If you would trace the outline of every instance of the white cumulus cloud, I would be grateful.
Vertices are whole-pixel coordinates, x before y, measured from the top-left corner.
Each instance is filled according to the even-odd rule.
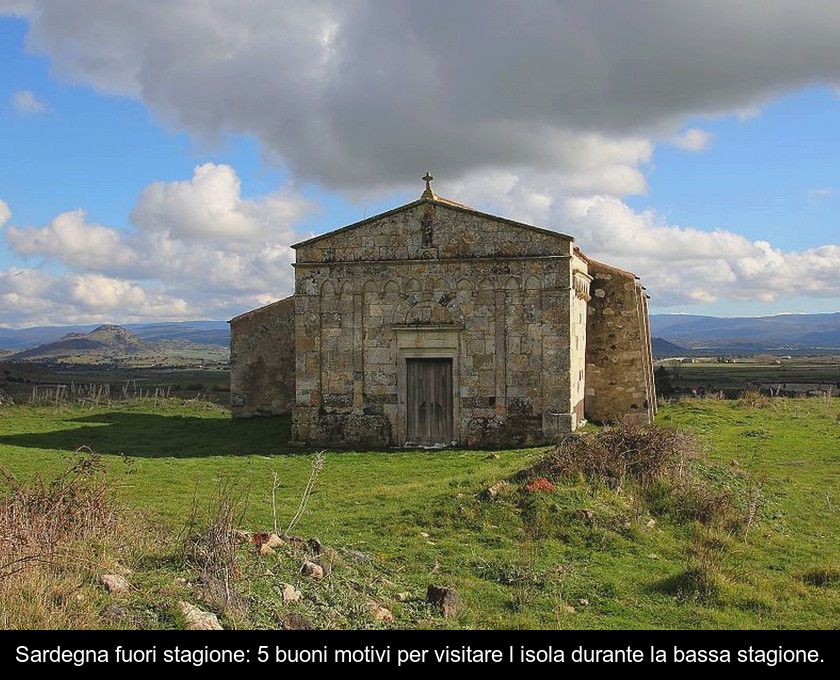
[[[526,9],[511,0],[399,3],[382,0],[254,0],[245,4],[219,0],[166,2],[77,0],[73,3],[0,1],[0,10],[20,12],[29,20],[28,48],[49,57],[55,72],[68,80],[142,101],[167,125],[209,140],[231,133],[253,135],[269,159],[284,164],[295,177],[357,197],[380,199],[415,182],[428,167],[439,175],[438,192],[476,207],[573,234],[585,252],[640,273],[658,306],[731,300],[771,301],[788,295],[840,296],[840,258],[837,245],[786,249],[724,229],[709,232],[668,222],[654,211],[634,211],[623,198],[647,191],[645,174],[658,143],[692,152],[703,151],[713,141],[710,132],[685,125],[688,116],[756,115],[763,103],[784,92],[816,83],[840,84],[840,10],[835,0],[713,0],[610,3],[534,0]],[[62,213],[43,226],[5,225],[6,242],[21,257],[42,258],[72,271],[50,275],[39,269],[11,269],[0,276],[0,322],[93,315],[95,306],[171,316],[224,317],[290,292],[295,225],[314,207],[289,187],[259,197],[244,197],[234,168],[206,163],[182,181],[150,183],[137,198],[128,231],[90,223],[82,210]],[[0,202],[0,225],[10,219],[9,207]]]
[[[120,233],[114,229],[100,225],[87,223],[84,210],[78,209],[57,215],[48,225],[38,228],[22,228],[11,225],[6,230],[6,239],[13,251],[20,255],[27,256],[34,255],[54,259],[69,265],[83,268],[98,269],[129,266],[136,254],[122,243]]]
[[[6,241],[14,253],[22,257],[44,259],[73,270],[65,274],[49,274],[40,269],[20,268],[3,272],[4,287],[0,287],[5,305],[0,307],[0,323],[64,322],[71,320],[114,317],[149,318],[225,318],[289,293],[293,285],[293,252],[289,246],[297,239],[295,224],[315,207],[288,187],[263,196],[245,199],[240,196],[240,180],[231,166],[206,164],[197,167],[191,180],[153,183],[142,191],[132,212],[133,229],[123,230],[88,222],[82,209],[61,213],[44,226],[24,227],[9,224],[4,230]]]
[[[26,90],[20,90],[12,93],[10,100],[13,107],[18,113],[25,115],[37,115],[45,112],[46,108],[44,104],[40,100],[33,92]]]
[[[696,152],[706,149],[712,141],[713,135],[707,131],[696,128],[691,128],[678,135],[674,136],[671,140],[671,144],[685,151]]]

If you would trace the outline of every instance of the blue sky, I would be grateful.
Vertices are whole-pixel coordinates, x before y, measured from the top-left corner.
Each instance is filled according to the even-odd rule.
[[[247,135],[231,135],[219,140],[193,139],[187,133],[174,131],[155,118],[142,103],[125,97],[101,95],[89,87],[71,84],[52,76],[49,59],[29,53],[25,49],[26,20],[9,18],[0,20],[0,91],[3,95],[0,105],[0,164],[0,198],[13,207],[16,224],[34,225],[46,223],[61,211],[84,208],[91,221],[123,229],[129,227],[129,214],[141,190],[152,181],[172,181],[188,178],[196,165],[207,162],[233,165],[242,181],[242,197],[258,196],[272,191],[289,179],[287,171],[265,159],[258,141]],[[338,226],[392,206],[387,200],[353,203],[336,193],[321,190],[310,182],[301,190],[319,204],[319,211],[301,223],[301,230],[323,231],[325,227]],[[44,114],[28,115],[16,112],[11,101],[12,92],[32,91],[45,106]],[[0,249],[0,267],[18,260],[6,249]]]
[[[277,94],[277,121],[288,119],[290,128],[261,121],[250,108],[226,115],[238,102],[211,101],[194,106],[220,107],[210,123],[176,92],[158,92],[163,76],[124,86],[116,69],[104,75],[64,52],[49,26],[39,27],[26,43],[35,19],[0,17],[0,199],[12,214],[0,232],[0,271],[5,271],[8,313],[0,312],[0,325],[68,322],[90,319],[219,318],[286,293],[290,284],[288,242],[360,219],[413,198],[427,164],[433,165],[440,194],[576,234],[582,248],[631,267],[651,284],[653,311],[729,315],[840,311],[838,252],[840,101],[835,84],[816,77],[757,91],[745,108],[723,99],[661,115],[641,129],[635,121],[604,121],[598,138],[570,161],[562,148],[559,171],[539,158],[511,158],[510,171],[493,149],[469,162],[453,161],[442,146],[417,141],[415,178],[392,158],[402,151],[388,143],[389,125],[403,123],[385,118],[361,132],[374,140],[358,159],[359,175],[370,175],[369,189],[340,178],[355,174],[352,154],[343,173],[339,171],[358,123],[323,162],[324,146],[305,141],[306,126],[291,129],[308,111]],[[211,237],[196,233],[191,221],[219,191],[231,199],[219,215],[231,225]],[[717,229],[739,254],[727,263],[711,255],[692,260]],[[148,262],[165,257],[195,262],[198,276],[153,271]],[[809,288],[796,281],[799,262],[819,268],[823,279]],[[91,239],[70,255],[49,246],[52,239]],[[329,119],[353,118],[362,104],[347,102]],[[239,266],[262,275],[250,288],[234,270]],[[703,142],[692,146],[678,141],[687,130],[702,132]],[[107,60],[85,36],[69,36],[98,58]],[[568,147],[570,122],[557,122],[557,138]],[[650,252],[633,252],[621,240],[652,243]],[[57,217],[77,210],[85,212],[69,227]],[[221,263],[218,276],[201,277],[209,262]],[[206,187],[202,190],[195,168],[206,165]],[[35,99],[35,109],[20,105],[21,92]],[[495,182],[504,187],[489,197],[486,189]],[[769,241],[772,253],[751,244]],[[107,295],[90,292],[98,286],[110,287]],[[591,156],[607,158],[593,170]],[[408,120],[399,134],[412,135]],[[271,210],[286,215],[273,223]],[[667,267],[672,257],[686,264]],[[374,148],[381,130],[382,150]],[[150,28],[148,40],[161,40]],[[681,266],[686,282],[677,282]]]
[[[647,195],[630,199],[631,205],[641,208],[654,208],[673,222],[709,230],[720,228],[732,229],[752,239],[764,239],[781,244],[793,243],[801,247],[815,246],[831,241],[836,242],[840,228],[837,217],[840,212],[840,180],[836,160],[840,151],[840,97],[828,87],[810,87],[781,97],[763,107],[759,113],[741,118],[733,115],[722,119],[688,119],[685,126],[702,128],[714,134],[712,144],[700,153],[692,154],[667,146],[658,147],[648,172],[649,190]]]

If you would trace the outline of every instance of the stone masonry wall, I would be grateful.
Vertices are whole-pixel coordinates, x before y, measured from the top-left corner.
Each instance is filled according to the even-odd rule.
[[[589,259],[589,274],[592,278],[587,323],[586,368],[585,380],[586,388],[585,410],[587,418],[596,422],[608,422],[627,414],[636,414],[650,422],[655,414],[656,404],[653,382],[651,345],[646,295],[633,274]]]
[[[571,241],[557,234],[546,235],[424,201],[414,207],[298,248],[296,266],[296,403],[293,422],[293,438],[315,444],[357,446],[399,446],[405,442],[405,359],[411,357],[452,357],[453,363],[455,438],[460,444],[475,447],[540,443],[574,427],[570,357],[572,300],[576,298],[570,282]]]
[[[239,417],[258,415],[287,413],[291,411],[295,397],[295,349],[294,324],[295,302],[293,296],[244,314],[231,320],[231,404],[233,415]]]

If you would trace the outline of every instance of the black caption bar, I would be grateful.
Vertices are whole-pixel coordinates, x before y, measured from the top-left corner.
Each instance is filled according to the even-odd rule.
[[[749,631],[404,631],[259,631],[197,632],[175,631],[66,631],[4,631],[0,633],[0,669],[19,672],[51,670],[90,672],[98,669],[167,667],[181,671],[250,667],[255,670],[265,669],[376,666],[395,669],[424,667],[458,669],[510,666],[561,670],[584,666],[655,667],[672,669],[734,667],[783,672],[805,669],[825,675],[836,672],[840,635],[836,632],[785,631],[775,632]]]

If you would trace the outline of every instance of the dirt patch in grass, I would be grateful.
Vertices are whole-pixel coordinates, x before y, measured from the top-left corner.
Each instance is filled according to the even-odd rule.
[[[833,566],[825,566],[823,567],[818,567],[805,571],[800,577],[802,581],[810,585],[820,587],[832,587],[840,585],[840,568]]]

